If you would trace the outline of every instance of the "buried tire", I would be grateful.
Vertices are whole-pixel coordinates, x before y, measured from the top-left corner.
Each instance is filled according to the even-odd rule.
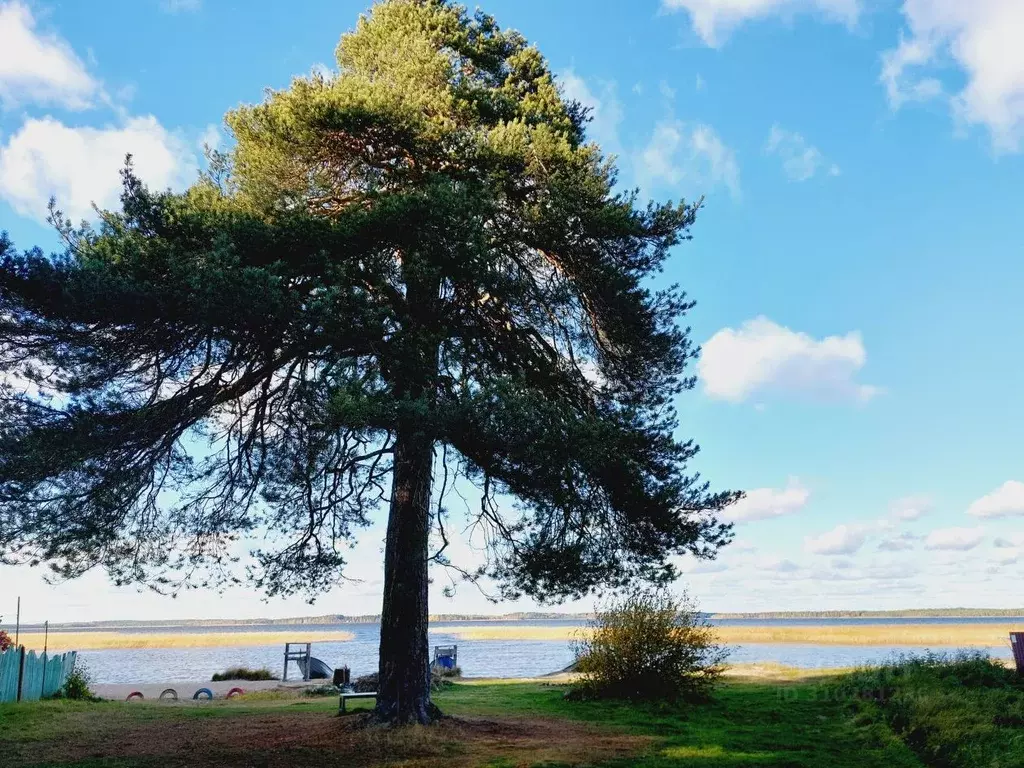
[[[193,696],[193,700],[200,700],[204,695],[206,700],[213,700],[213,692],[208,688],[201,688],[196,691]]]
[[[176,690],[172,688],[169,688],[162,691],[159,696],[159,700],[165,700],[178,701],[178,696]]]
[[[133,691],[126,697],[125,701],[142,700],[145,698],[143,693],[139,691]]]
[[[229,699],[238,696],[244,695],[244,690],[240,687],[232,687],[227,693],[225,697]]]

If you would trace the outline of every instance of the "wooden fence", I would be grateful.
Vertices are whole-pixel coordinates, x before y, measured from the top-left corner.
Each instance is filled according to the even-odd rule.
[[[26,651],[23,647],[0,652],[0,703],[20,701],[34,701],[52,696],[62,689],[68,676],[74,667],[77,652],[69,652],[61,654],[50,654],[44,653],[37,655],[35,651]]]

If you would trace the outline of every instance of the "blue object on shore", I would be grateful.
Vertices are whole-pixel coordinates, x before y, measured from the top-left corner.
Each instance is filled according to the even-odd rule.
[[[201,698],[199,697],[204,694],[207,700],[213,700],[213,692],[208,688],[202,688],[197,690],[193,696],[193,700],[197,700]]]

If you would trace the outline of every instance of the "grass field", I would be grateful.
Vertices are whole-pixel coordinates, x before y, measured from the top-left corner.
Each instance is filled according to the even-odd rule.
[[[823,681],[770,682],[734,679],[724,684],[714,702],[702,705],[636,705],[596,702],[566,703],[561,687],[534,683],[460,684],[434,698],[452,719],[435,728],[385,730],[362,727],[358,701],[351,716],[337,717],[335,699],[303,699],[268,693],[207,704],[42,702],[34,705],[0,705],[0,750],[5,768],[36,766],[73,766],[77,768],[125,768],[129,766],[329,766],[445,768],[594,765],[638,768],[764,766],[799,768],[917,768],[923,764],[882,722],[856,723],[849,703],[822,694]]]
[[[71,632],[50,633],[47,642],[49,651],[156,648],[187,648],[278,645],[295,640],[295,632],[176,633]],[[308,632],[301,634],[304,642],[346,641],[354,639],[351,632],[339,631],[335,632]],[[40,633],[21,634],[19,640],[29,649],[42,650],[44,646],[44,635]]]
[[[854,625],[842,626],[830,625],[786,626],[724,626],[715,628],[720,641],[726,644],[794,643],[833,645],[853,645],[1008,648],[1010,631],[1024,629],[1021,624],[905,624],[901,625]],[[587,630],[583,627],[563,626],[497,625],[493,626],[439,626],[431,628],[431,632],[452,634],[463,640],[571,640]]]

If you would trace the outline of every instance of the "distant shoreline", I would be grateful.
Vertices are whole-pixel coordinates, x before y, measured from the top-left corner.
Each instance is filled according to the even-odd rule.
[[[112,620],[88,622],[50,622],[50,630],[63,632],[75,630],[246,627],[357,624],[379,624],[379,615],[356,615],[329,614],[317,616],[278,618],[235,619],[137,620]],[[815,619],[910,619],[937,618],[1024,619],[1024,609],[982,609],[952,608],[948,609],[911,609],[887,611],[868,610],[854,611],[788,611],[707,613],[709,619],[744,620]],[[516,612],[497,615],[463,614],[439,614],[430,616],[430,622],[435,624],[459,622],[504,623],[525,623],[541,621],[590,621],[593,617],[593,613]],[[21,624],[22,631],[42,631],[42,623]],[[15,626],[7,620],[0,627],[9,631]]]

